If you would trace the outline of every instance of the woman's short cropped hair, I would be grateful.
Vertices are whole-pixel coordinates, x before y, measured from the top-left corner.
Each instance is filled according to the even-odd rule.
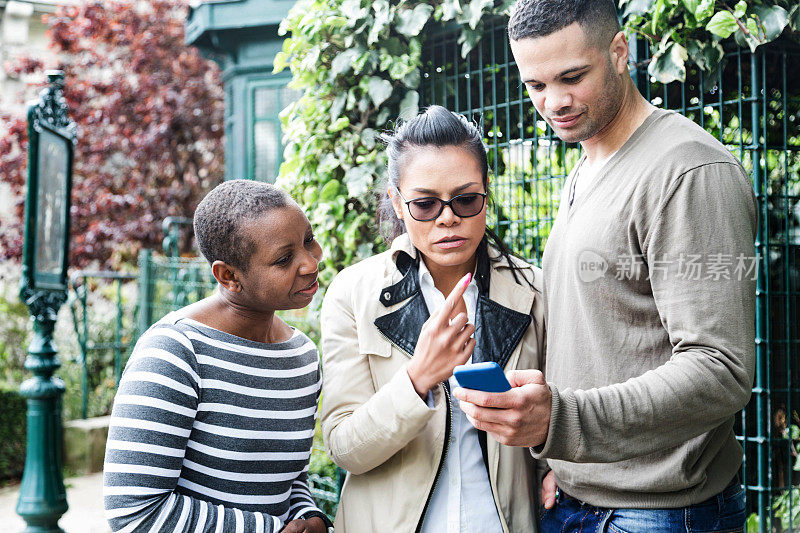
[[[212,264],[216,261],[221,261],[239,270],[247,270],[256,245],[242,230],[248,222],[265,214],[274,209],[296,204],[287,193],[274,185],[252,180],[237,179],[223,182],[206,195],[196,209],[193,222],[196,241],[203,256]]]

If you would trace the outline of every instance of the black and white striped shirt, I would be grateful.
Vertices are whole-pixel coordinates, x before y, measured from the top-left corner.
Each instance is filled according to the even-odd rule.
[[[139,339],[124,372],[114,403],[107,444],[104,473],[104,499],[107,519],[114,531],[175,532],[278,532],[286,522],[318,511],[306,483],[321,378],[317,348],[307,336],[296,330],[290,340],[273,344],[254,342],[210,328],[174,312],[155,324]]]

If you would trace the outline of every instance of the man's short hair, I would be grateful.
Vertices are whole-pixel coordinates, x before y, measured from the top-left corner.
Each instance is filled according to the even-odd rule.
[[[521,39],[544,37],[577,22],[592,42],[604,46],[610,43],[613,37],[621,29],[614,0],[516,0],[508,26],[508,34],[511,40],[517,41]]]
[[[224,182],[216,187],[204,197],[196,209],[193,222],[196,241],[201,252],[211,265],[218,260],[238,269],[247,270],[252,255],[257,245],[242,231],[247,222],[264,215],[274,209],[295,204],[287,193],[271,184],[250,180],[238,179]]]

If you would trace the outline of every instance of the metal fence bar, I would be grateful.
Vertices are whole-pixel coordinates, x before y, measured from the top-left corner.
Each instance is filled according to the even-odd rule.
[[[784,313],[787,320],[784,339],[786,343],[786,365],[785,370],[787,379],[790,383],[792,373],[793,351],[789,318],[792,314],[791,301],[791,290],[790,237],[791,233],[789,203],[790,205],[788,179],[783,191],[784,217],[784,233],[786,237],[784,243],[784,268],[785,272],[784,283],[788,293],[785,299]],[[785,176],[789,176],[788,127],[788,113],[784,111],[782,119],[782,150],[783,172]],[[783,73],[781,91],[781,108],[787,111],[788,107],[787,93],[788,89],[787,76],[787,56],[786,51],[782,50],[780,55],[781,67]],[[791,489],[791,484],[793,469],[792,460],[786,462],[785,466],[789,492],[789,513],[794,523],[795,492]],[[787,396],[787,425],[789,436],[786,440],[787,456],[791,457],[792,448],[791,433],[791,425],[793,418],[793,408],[792,395],[790,392]],[[790,528],[796,524],[792,523]]]
[[[757,412],[762,413],[767,407],[769,399],[764,397],[768,390],[766,363],[769,353],[769,345],[768,320],[768,277],[765,270],[764,275],[758,275],[756,294],[756,367],[754,385]],[[751,94],[753,98],[750,104],[752,138],[759,139],[760,127],[760,111],[758,97],[759,80],[756,55],[750,55]],[[756,197],[762,210],[760,216],[762,220],[767,206],[764,200],[765,188],[761,178],[761,170],[759,152],[755,151],[752,155],[752,179],[754,184]],[[758,456],[757,471],[759,488],[769,487],[769,462],[763,446],[758,446],[757,458]],[[768,257],[768,237],[763,224],[760,223],[755,247],[764,258]],[[757,499],[758,515],[769,516],[771,495],[759,489]],[[756,418],[756,430],[758,435],[766,435],[765,418],[761,416]],[[765,532],[767,526],[766,521],[762,521],[759,527],[760,531]],[[741,50],[737,54],[737,58],[741,63]],[[764,261],[764,268],[768,267]],[[741,87],[741,74],[739,78]],[[744,138],[742,133],[740,139]]]
[[[152,264],[152,251],[148,249],[142,249],[139,254],[138,260],[139,274],[139,293],[137,323],[137,329],[139,337],[153,322],[153,318],[152,309],[154,296],[151,272]]]

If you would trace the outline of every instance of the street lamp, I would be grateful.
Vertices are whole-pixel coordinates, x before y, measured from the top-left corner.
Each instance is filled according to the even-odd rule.
[[[33,323],[34,334],[24,366],[34,375],[20,386],[20,392],[27,400],[27,448],[25,465],[16,512],[28,523],[24,533],[62,532],[57,522],[68,508],[62,474],[62,439],[61,400],[64,390],[63,381],[52,376],[60,366],[53,340],[53,333],[59,309],[67,297],[67,272],[69,255],[70,214],[73,150],[76,139],[76,125],[69,120],[63,92],[64,74],[60,71],[47,71],[49,86],[42,90],[38,100],[28,108],[29,155],[24,248],[20,296],[29,309]]]

